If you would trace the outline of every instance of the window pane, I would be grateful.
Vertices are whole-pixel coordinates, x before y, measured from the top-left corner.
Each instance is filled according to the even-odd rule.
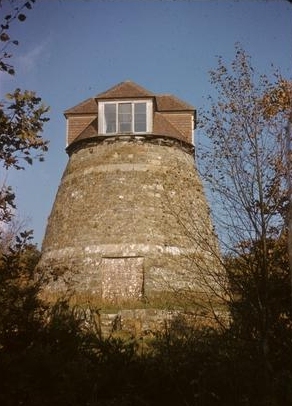
[[[134,104],[135,120],[134,131],[137,132],[146,132],[147,128],[146,123],[146,103],[136,103]]]
[[[119,132],[123,133],[126,132],[131,132],[132,130],[132,107],[131,103],[122,103],[118,105],[118,118],[119,128]]]
[[[105,126],[105,132],[108,133],[115,133],[116,131],[116,105],[114,104],[105,104],[104,106]]]

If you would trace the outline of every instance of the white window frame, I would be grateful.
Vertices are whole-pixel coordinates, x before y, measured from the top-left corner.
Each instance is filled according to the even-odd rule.
[[[110,135],[125,134],[123,135],[130,134],[137,134],[152,133],[153,119],[153,107],[152,100],[147,99],[131,100],[126,100],[104,101],[99,101],[98,106],[99,115],[98,116],[98,130],[99,134],[110,136]],[[132,120],[132,128],[130,132],[122,132],[122,133],[118,131],[118,109],[116,107],[116,132],[110,133],[106,133],[106,126],[104,112],[104,106],[108,104],[114,104],[118,107],[118,103],[119,105],[125,103],[130,103],[132,106],[132,118],[134,114],[134,105],[140,103],[146,103],[146,131],[142,131],[140,132],[134,131],[134,120]]]

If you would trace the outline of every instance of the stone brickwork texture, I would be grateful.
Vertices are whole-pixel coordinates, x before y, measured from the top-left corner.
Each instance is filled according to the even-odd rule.
[[[191,145],[183,147],[179,141],[173,139],[159,138],[151,139],[141,136],[119,136],[93,140],[77,145],[72,149],[67,167],[62,178],[48,223],[42,249],[42,255],[39,267],[48,277],[50,291],[64,291],[68,288],[87,293],[115,303],[121,303],[128,300],[149,300],[166,292],[177,292],[190,288],[198,292],[203,292],[202,280],[206,281],[216,262],[213,253],[218,251],[201,182],[195,167]]]

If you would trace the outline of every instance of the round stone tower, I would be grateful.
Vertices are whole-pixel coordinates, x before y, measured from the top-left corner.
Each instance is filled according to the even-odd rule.
[[[126,81],[66,111],[67,127],[67,150],[69,160],[61,181],[48,223],[43,243],[41,259],[38,268],[48,277],[48,291],[60,293],[70,289],[77,294],[95,297],[102,301],[122,304],[128,302],[165,300],[165,303],[178,302],[186,292],[192,292],[199,302],[214,292],[214,276],[218,270],[218,251],[201,182],[194,161],[193,135],[195,119],[195,111],[193,107],[171,95],[157,95],[130,81]]]

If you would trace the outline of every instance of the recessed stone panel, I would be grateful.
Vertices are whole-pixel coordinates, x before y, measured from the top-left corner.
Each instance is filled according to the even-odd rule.
[[[144,278],[143,265],[144,257],[128,257],[124,258],[103,258],[101,265],[101,281],[102,299],[108,301],[115,303],[120,303],[124,301],[135,300],[141,299],[143,295],[143,282]]]

